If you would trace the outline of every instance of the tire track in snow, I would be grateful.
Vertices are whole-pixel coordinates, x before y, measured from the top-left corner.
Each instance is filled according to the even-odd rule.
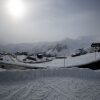
[[[49,89],[49,95],[45,97],[51,97],[49,96],[53,94],[51,93],[54,93],[59,96],[63,97],[68,98],[68,95],[72,95],[70,94],[67,92],[66,92],[62,89],[56,84],[52,84],[51,82],[46,82],[46,86],[45,87]],[[43,98],[43,100],[44,100],[44,99]]]
[[[56,86],[52,85],[50,86],[48,86],[59,94],[63,96],[67,97],[67,93],[68,95],[67,91],[66,93],[62,90]]]
[[[98,81],[97,84],[94,80],[94,82],[90,81],[79,80],[78,78],[78,80],[71,78],[47,78],[49,79],[45,78],[47,79],[38,79],[34,81],[28,81],[28,83],[23,85],[22,84],[18,84],[17,86],[19,87],[15,90],[16,89],[12,90],[13,91],[9,94],[10,95],[2,99],[0,97],[0,100],[100,100],[100,95],[99,97],[100,91],[100,86]],[[7,91],[11,89],[12,87],[13,86],[9,87],[9,85]],[[6,89],[6,87],[3,88]],[[16,84],[15,86],[16,88]]]
[[[14,91],[13,90],[11,94],[8,95],[10,96],[5,97],[4,100],[15,100],[11,98],[13,98],[14,97],[15,99],[17,94],[22,94],[22,92],[24,92],[26,88],[26,84],[25,86],[19,87],[17,87],[19,88]]]
[[[29,95],[32,90],[33,86],[32,84],[28,84],[31,86],[27,86],[27,91],[23,94],[21,98],[25,98]]]
[[[18,86],[11,87],[10,90],[7,86],[2,88],[0,85],[0,99],[4,99],[4,98],[9,96],[12,92],[13,91],[14,91],[18,88],[20,87]]]
[[[49,91],[46,87],[45,89],[45,82],[41,80],[37,80],[39,81],[35,81],[35,85],[33,81],[30,85],[30,86],[27,91],[22,97],[24,100],[33,100],[33,98],[38,98],[36,99],[35,100],[39,99],[37,100],[43,100],[50,95],[49,94],[50,88]]]

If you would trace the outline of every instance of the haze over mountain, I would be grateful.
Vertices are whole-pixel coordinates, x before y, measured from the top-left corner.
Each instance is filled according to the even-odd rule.
[[[52,50],[54,53],[56,49],[60,46],[60,48],[65,49],[67,51],[68,51],[72,52],[80,48],[86,48],[90,46],[92,44],[90,43],[97,42],[94,38],[94,36],[89,36],[87,37],[82,37],[78,39],[73,39],[67,38],[63,40],[59,41],[49,42],[44,42],[30,43],[25,43],[15,44],[1,45],[0,47],[0,51],[15,52],[19,52],[17,51],[21,52],[24,51],[25,53],[25,51],[30,53],[41,52],[46,52]]]

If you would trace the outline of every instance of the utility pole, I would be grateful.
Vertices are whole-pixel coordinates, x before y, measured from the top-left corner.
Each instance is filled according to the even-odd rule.
[[[96,60],[96,46],[95,48],[95,62]]]
[[[65,55],[64,58],[64,68],[66,63],[65,62]]]
[[[68,51],[68,47],[69,46],[65,47],[64,56],[64,67],[66,67],[66,48]]]

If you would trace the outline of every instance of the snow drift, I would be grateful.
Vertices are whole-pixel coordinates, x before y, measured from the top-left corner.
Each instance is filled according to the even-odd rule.
[[[41,78],[54,77],[72,77],[83,78],[87,79],[91,80],[89,79],[98,80],[100,81],[100,72],[95,72],[91,70],[87,69],[82,69],[74,68],[70,69],[64,68],[60,68],[58,69],[42,69],[34,70],[18,71],[6,71],[0,72],[0,83],[4,83],[15,82],[22,81],[33,80]]]

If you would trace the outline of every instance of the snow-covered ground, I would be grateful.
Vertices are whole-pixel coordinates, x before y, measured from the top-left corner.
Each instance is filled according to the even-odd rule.
[[[70,68],[71,69],[65,68],[61,68],[64,64],[64,60],[62,59],[54,59],[53,61],[49,62],[42,63],[36,64],[25,64],[21,62],[20,63],[21,59],[20,57],[20,61],[9,55],[5,55],[3,58],[4,60],[3,62],[10,64],[20,65],[34,67],[32,66],[43,67],[49,67],[46,69],[41,69],[23,70],[10,70],[0,69],[0,100],[100,100],[100,70],[95,71],[88,69]],[[89,53],[91,54],[88,54],[76,57],[69,57],[66,59],[65,60],[66,67],[70,66],[86,64],[87,63],[95,61],[95,54],[93,53]],[[97,53],[97,57],[96,60],[100,60],[100,53]]]
[[[100,100],[100,72],[87,69],[80,69],[76,68],[68,69],[63,69],[58,68],[60,69],[51,69],[39,70],[41,69],[36,70],[18,71],[8,71],[0,72],[0,100]]]
[[[0,68],[0,71],[6,71],[6,69],[4,69]]]
[[[88,54],[75,57],[69,57],[66,59],[65,60],[65,67],[67,67],[72,66],[85,64],[95,61],[95,53],[88,53]],[[50,62],[38,64],[33,64],[36,66],[43,66],[51,68],[58,67],[64,67],[64,59],[56,59]],[[100,60],[100,53],[96,53],[96,60]]]
[[[90,53],[88,54],[75,57],[70,57],[70,56],[66,59],[65,60],[65,67],[67,67],[72,66],[85,64],[95,61],[95,53]],[[53,61],[42,63],[34,64],[30,64],[31,66],[34,65],[32,66],[43,67],[53,68],[58,67],[64,67],[64,59],[54,59]],[[96,53],[96,60],[100,60],[100,53]],[[28,63],[27,65],[29,65]]]
[[[41,63],[31,64],[33,63],[30,64],[21,62],[24,57],[25,59],[25,56],[19,56],[18,59],[13,58],[11,55],[6,55],[3,57],[4,59],[3,63],[4,62],[12,64],[20,65],[24,66],[35,67],[33,66],[38,67],[52,68],[59,67],[64,67],[64,59],[55,59],[52,61]],[[89,63],[95,61],[95,53],[88,53],[88,54],[75,57],[70,57],[70,56],[66,59],[65,60],[65,67],[75,66]],[[96,53],[96,60],[100,60],[100,53]]]
[[[18,62],[18,60],[12,56],[10,55],[3,55],[3,62],[14,63]]]

